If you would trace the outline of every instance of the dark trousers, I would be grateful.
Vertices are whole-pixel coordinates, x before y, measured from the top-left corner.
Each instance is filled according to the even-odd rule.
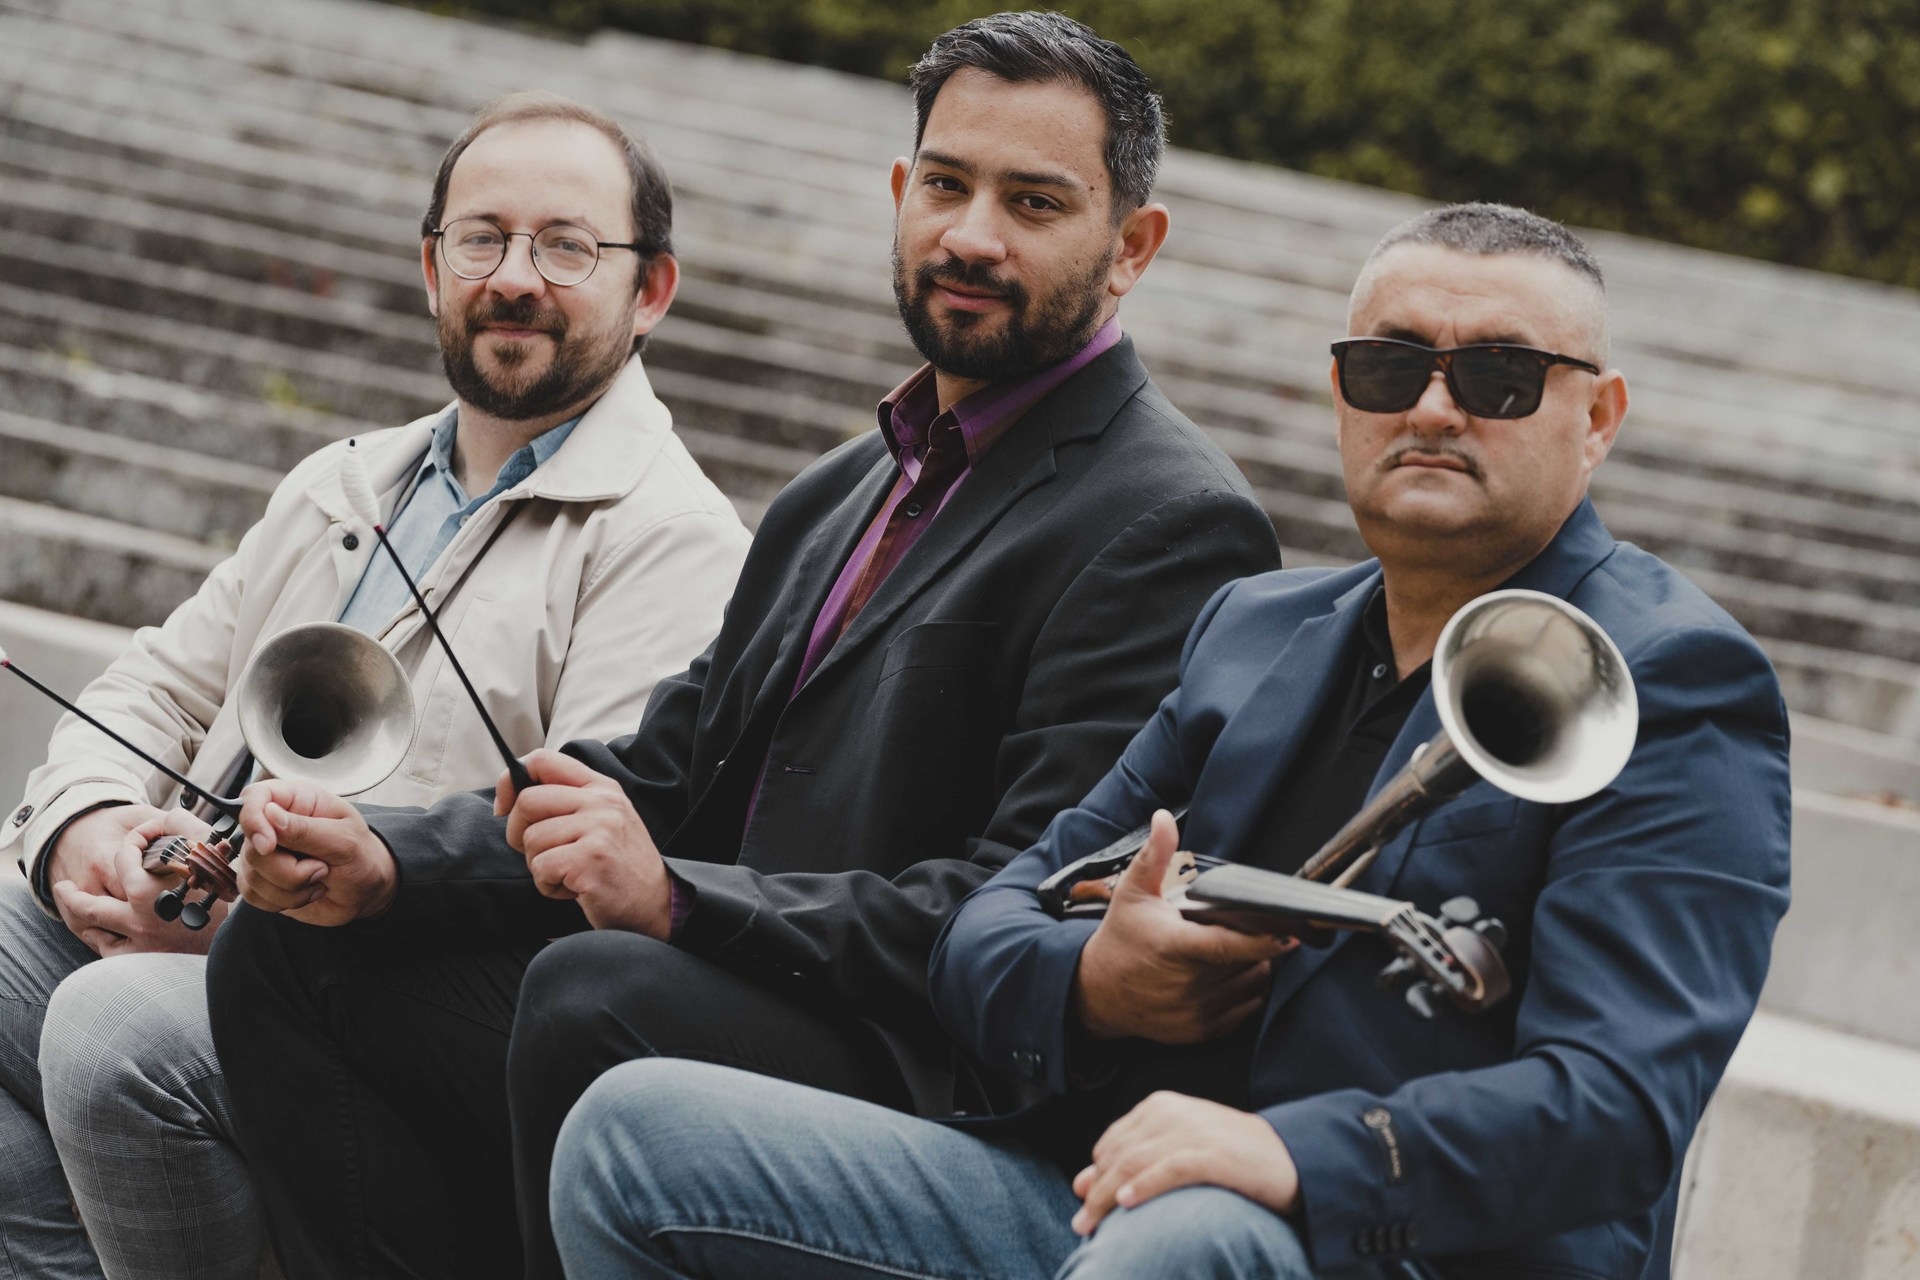
[[[699,1058],[891,1105],[905,1105],[905,1084],[873,1034],[851,1019],[811,1009],[669,946],[635,935],[590,932],[549,944],[461,948],[396,939],[353,928],[321,929],[241,907],[219,931],[209,969],[208,994],[215,1044],[226,1076],[240,1143],[256,1178],[277,1251],[290,1280],[481,1279],[521,1275],[543,1280],[562,1276],[548,1224],[547,1174],[558,1129],[575,1100],[605,1070],[633,1058],[656,1055]]]

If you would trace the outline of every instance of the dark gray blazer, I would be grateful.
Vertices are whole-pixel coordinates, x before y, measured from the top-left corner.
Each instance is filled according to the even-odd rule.
[[[1273,528],[1232,462],[1162,396],[1125,340],[1036,405],[993,447],[800,690],[789,698],[819,607],[892,484],[896,469],[876,430],[825,455],[778,495],[758,530],[719,636],[685,673],[659,684],[636,735],[610,743],[574,742],[565,751],[619,781],[695,900],[675,944],[807,1002],[866,1020],[898,1058],[923,1113],[942,1113],[953,1105],[953,1051],[932,1017],[925,975],[932,944],[951,909],[1084,796],[1174,685],[1182,641],[1202,605],[1222,583],[1278,565]],[[454,795],[431,810],[369,813],[400,864],[401,893],[376,928],[502,941],[548,938],[587,927],[576,905],[541,898],[483,795]]]

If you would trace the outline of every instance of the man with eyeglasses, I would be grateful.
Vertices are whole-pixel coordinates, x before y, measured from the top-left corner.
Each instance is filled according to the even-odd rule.
[[[978,1061],[1004,1069],[1030,1110],[941,1125],[700,1062],[636,1061],[602,1076],[569,1116],[555,1155],[552,1207],[562,1254],[572,1277],[991,1275],[1009,1280],[1566,1276],[1650,1280],[1666,1277],[1682,1161],[1706,1102],[1756,1004],[1788,890],[1789,794],[1786,713],[1769,663],[1735,622],[1667,565],[1610,537],[1585,496],[1628,407],[1624,378],[1609,366],[1603,276],[1586,248],[1558,224],[1502,205],[1465,205],[1427,213],[1388,234],[1362,270],[1332,373],[1339,446],[1353,515],[1376,558],[1353,568],[1285,571],[1236,582],[1212,597],[1187,641],[1180,684],[1091,794],[958,910],[934,952],[930,979],[941,1020]],[[1433,910],[1463,894],[1505,925],[1513,994],[1476,1015],[1448,1006],[1424,1022],[1375,981],[1393,953],[1371,936],[1300,947],[1189,920],[1162,894],[1175,849],[1292,873],[1440,727],[1427,667],[1443,625],[1465,602],[1503,586],[1553,594],[1592,616],[1622,650],[1639,696],[1638,742],[1621,774],[1588,800],[1548,806],[1476,783],[1385,844],[1352,887]],[[1152,821],[1099,923],[1049,916],[1036,890],[1049,875]]]
[[[421,804],[494,781],[500,765],[491,740],[341,474],[350,457],[365,476],[398,555],[418,582],[510,747],[518,752],[629,729],[659,681],[684,667],[715,634],[750,538],[676,436],[636,354],[675,296],[667,179],[647,152],[604,113],[559,98],[524,95],[486,107],[448,152],[433,187],[419,253],[454,403],[435,416],[326,447],[292,471],[234,555],[159,628],[149,628],[80,698],[89,709],[212,792],[230,795],[251,772],[227,695],[255,649],[292,624],[335,619],[380,639],[410,675],[417,718],[411,750],[392,775],[361,797],[383,805]],[[0,1277],[246,1276],[259,1270],[263,1218],[230,1128],[226,1087],[207,1026],[204,953],[215,934],[157,918],[152,902],[166,884],[140,869],[140,847],[159,832],[206,833],[206,823],[170,803],[172,787],[91,727],[66,720],[5,831],[27,877],[0,881],[0,1145],[8,1178],[0,1198]]]

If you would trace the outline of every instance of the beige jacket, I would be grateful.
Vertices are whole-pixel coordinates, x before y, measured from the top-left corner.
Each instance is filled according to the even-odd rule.
[[[608,738],[633,731],[656,681],[685,668],[717,632],[750,538],[730,504],[690,457],[636,358],[549,460],[470,518],[419,585],[514,753],[583,737]],[[319,450],[289,473],[238,548],[163,625],[138,630],[129,650],[84,690],[79,703],[200,786],[215,788],[244,745],[226,697],[258,646],[293,624],[337,618],[372,554],[380,553],[370,529],[353,515],[338,478],[344,441]],[[452,791],[491,785],[503,768],[494,747],[415,605],[409,604],[378,637],[412,677],[417,729],[409,755],[387,780],[355,798],[370,804],[423,806]],[[71,714],[55,728],[47,762],[29,776],[24,798],[0,825],[0,849],[15,856],[31,878],[41,848],[68,818],[105,800],[169,804],[179,789]],[[426,451],[436,416],[358,438],[383,512],[389,512]]]

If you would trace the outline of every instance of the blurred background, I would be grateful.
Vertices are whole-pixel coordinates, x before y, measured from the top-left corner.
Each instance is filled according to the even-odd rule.
[[[1376,0],[1094,0],[1060,6],[1131,48],[1165,93],[1175,143],[1160,184],[1175,232],[1122,317],[1165,391],[1234,455],[1261,493],[1293,565],[1364,556],[1343,500],[1331,429],[1326,343],[1343,334],[1346,289],[1375,237],[1431,202],[1474,198],[1520,203],[1586,228],[1607,272],[1634,412],[1593,492],[1611,528],[1680,566],[1755,633],[1776,662],[1795,718],[1796,885],[1764,1006],[1695,1145],[1677,1259],[1681,1277],[1920,1277],[1920,940],[1906,912],[1920,897],[1920,292],[1920,1]],[[650,140],[675,183],[684,287],[646,362],[688,445],[751,523],[781,485],[821,451],[872,425],[873,402],[918,362],[893,313],[887,163],[911,147],[912,109],[899,80],[933,35],[986,9],[945,0],[487,0],[426,10],[354,0],[0,0],[0,640],[26,667],[68,693],[187,595],[257,517],[279,476],[326,440],[429,413],[449,399],[418,277],[418,223],[438,157],[477,104],[512,89],[547,88],[601,104]],[[11,681],[0,687],[0,790],[11,796],[41,751],[52,716]]]

